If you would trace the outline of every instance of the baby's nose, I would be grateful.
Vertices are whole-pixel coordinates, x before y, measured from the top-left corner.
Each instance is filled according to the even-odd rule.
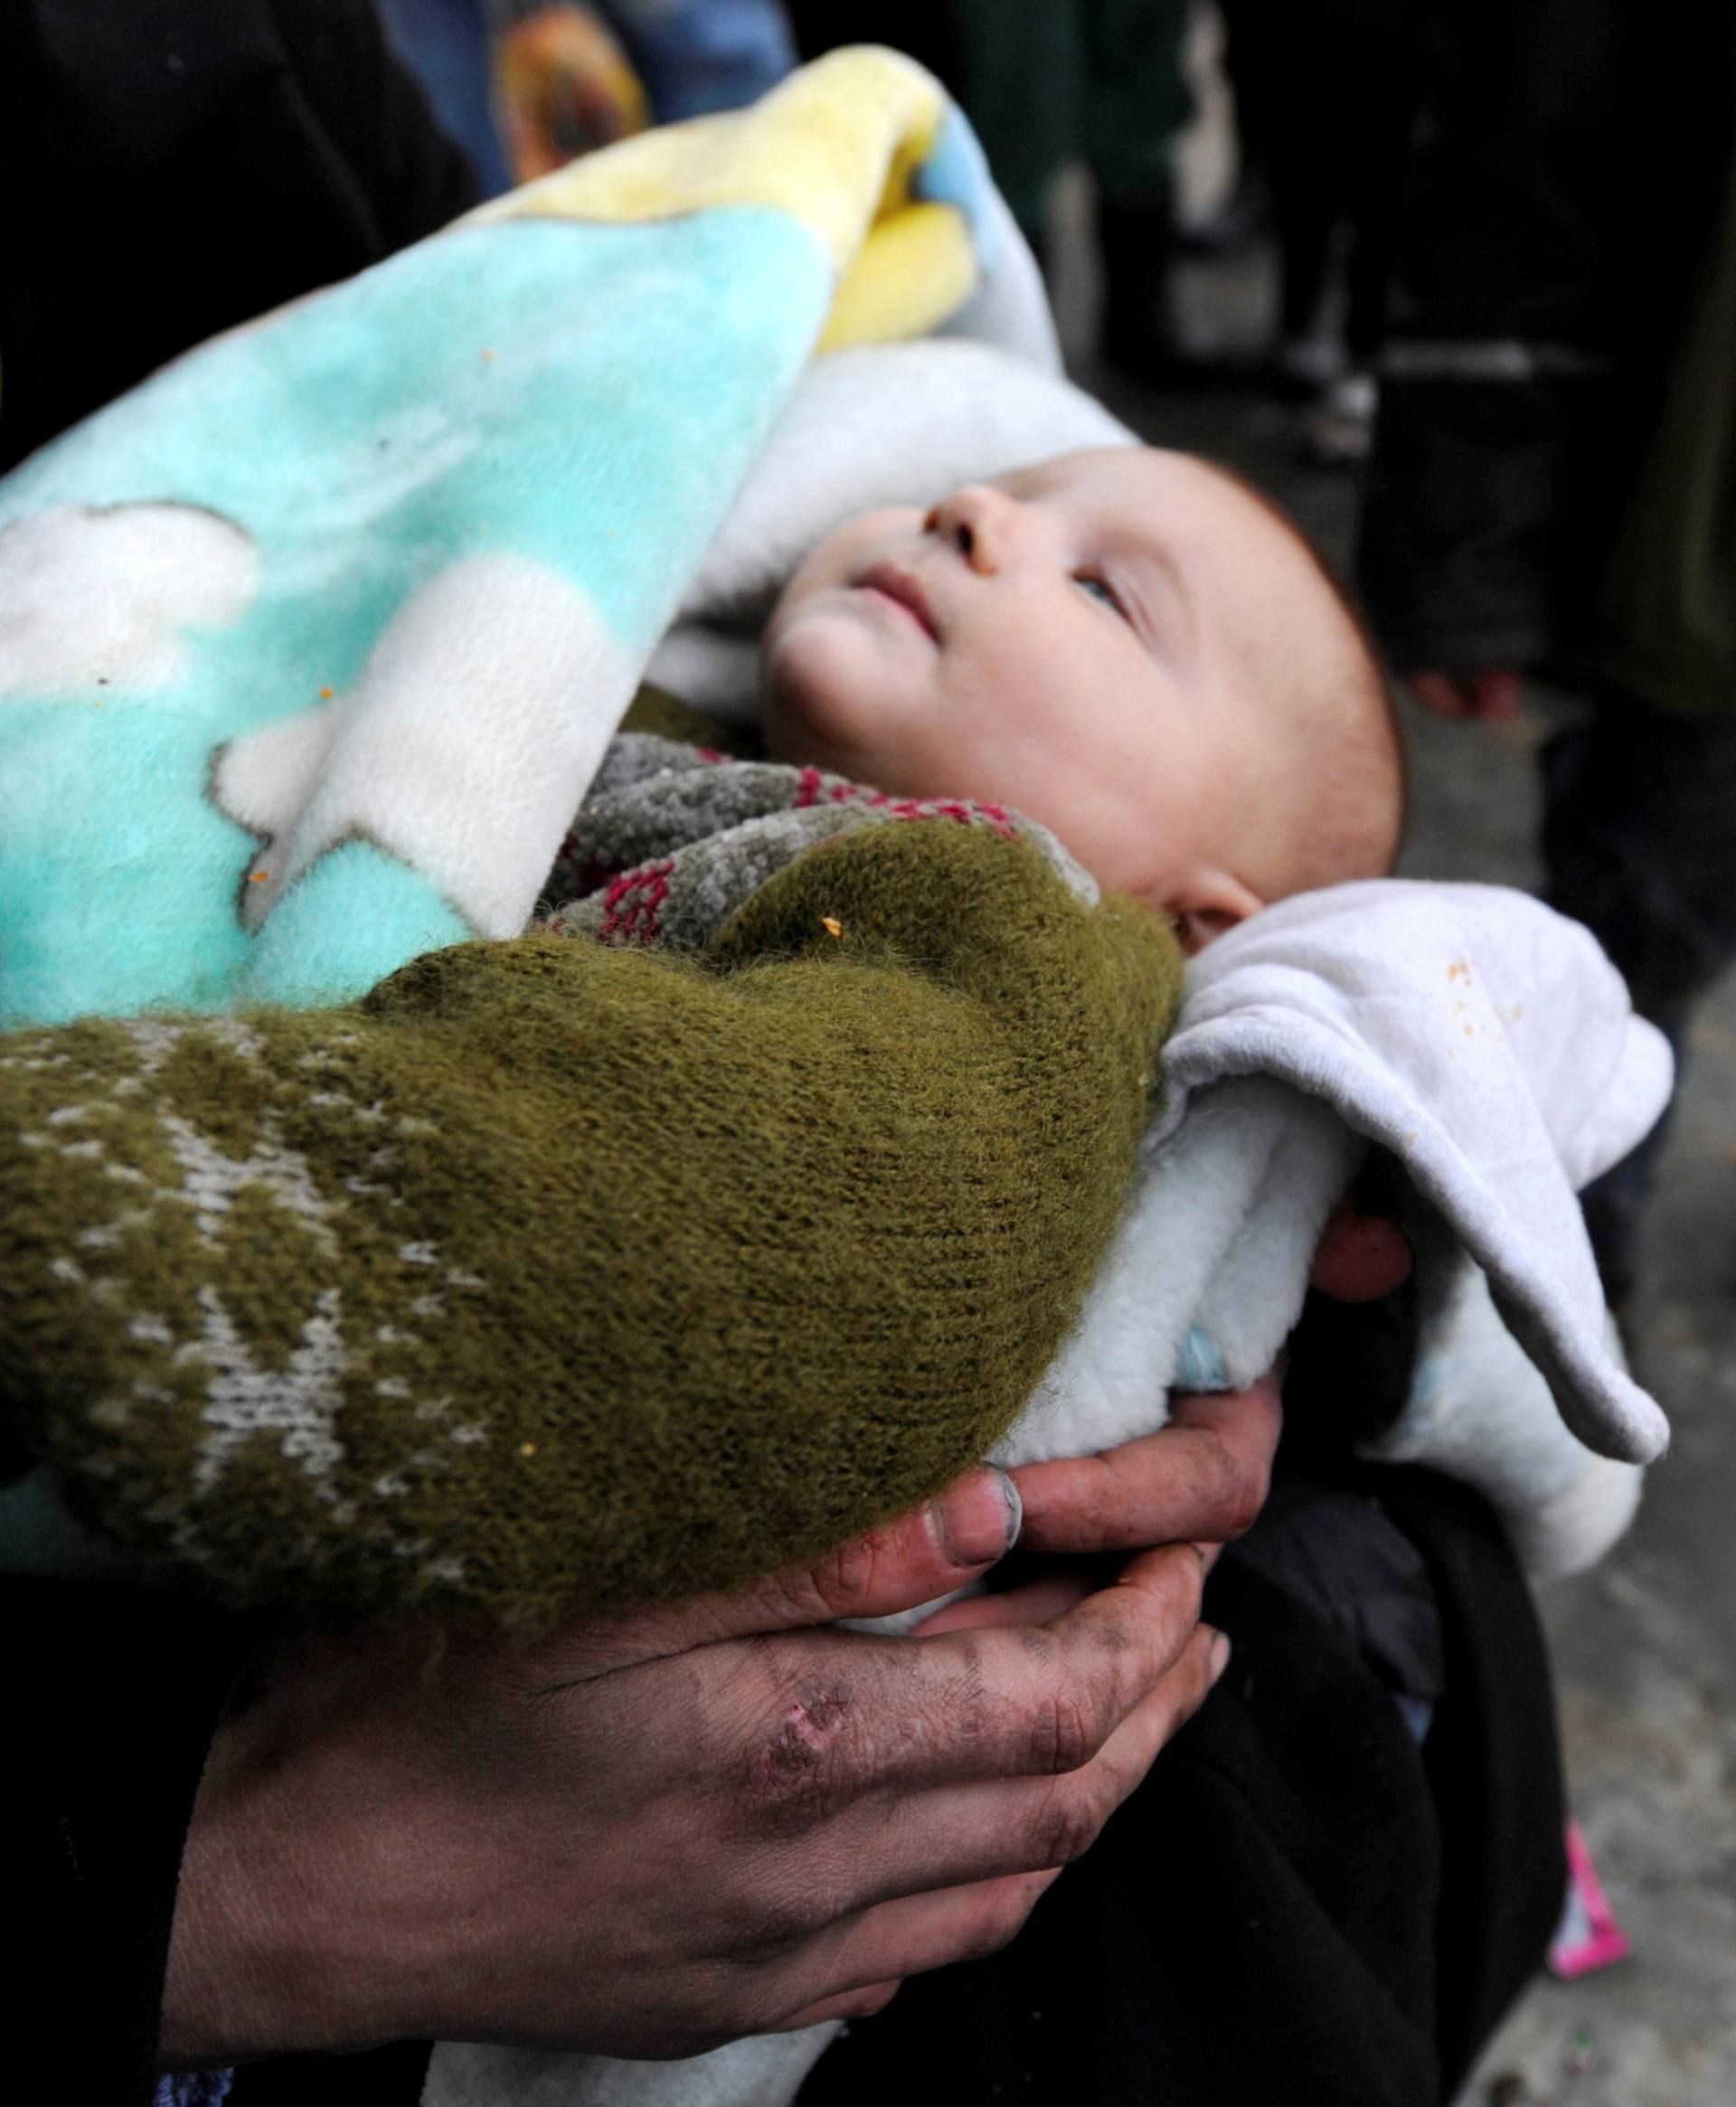
[[[963,486],[931,511],[924,524],[926,528],[950,542],[974,572],[989,576],[1005,567],[1016,547],[1020,508],[1016,501],[992,484]]]

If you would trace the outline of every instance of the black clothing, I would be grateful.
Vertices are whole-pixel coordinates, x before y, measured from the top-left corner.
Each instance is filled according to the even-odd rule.
[[[134,2107],[151,2099],[158,2018],[182,1847],[212,1733],[239,1660],[237,1620],[165,1595],[91,1583],[10,1577],[0,1583],[7,1730],[0,1744],[12,1961],[8,1965],[3,2091],[18,2102],[61,2101],[76,2107]]]
[[[370,264],[439,227],[475,201],[476,183],[467,161],[434,125],[420,90],[388,51],[369,0],[11,0],[0,12],[0,161],[9,208],[0,218],[0,470],[205,336]]]
[[[1736,953],[1736,722],[1668,715],[1611,692],[1601,696],[1587,721],[1559,732],[1543,750],[1544,847],[1551,903],[1592,928],[1628,983],[1637,1009],[1681,1042],[1693,1007]]]
[[[841,46],[864,43],[889,44],[928,67],[957,97],[964,63],[960,35],[949,0],[927,0],[923,5],[910,5],[909,0],[784,0],[800,59],[806,62]]]
[[[1732,89],[1729,3],[1674,14],[1667,27],[1619,0],[1476,0],[1428,11],[1423,46],[1422,118],[1400,222],[1377,430],[1361,531],[1359,578],[1379,635],[1400,671],[1558,664],[1583,641],[1597,609],[1600,581],[1637,481],[1724,186]]]
[[[1278,336],[1284,345],[1304,343],[1319,323],[1337,235],[1346,237],[1344,344],[1352,365],[1368,365],[1382,341],[1387,279],[1398,231],[1401,177],[1414,122],[1417,90],[1416,8],[1409,0],[1325,0],[1325,4],[1297,7],[1292,0],[1222,0],[1225,66],[1235,93],[1236,126],[1244,169],[1259,171],[1278,249]]]
[[[1545,1656],[1529,1596],[1495,1518],[1476,1495],[1422,1471],[1371,1469],[1352,1482],[1420,1554],[1439,1610],[1444,1677],[1431,1730],[1419,1751],[1384,1684],[1342,1633],[1231,1550],[1212,1574],[1204,1613],[1230,1633],[1236,1649],[1224,1679],[1092,1849],[1052,1887],[1019,1938],[998,1956],[910,1980],[882,2016],[854,2027],[823,2058],[800,2093],[801,2107],[875,2107],[920,2077],[922,2095],[969,2107],[1024,2099],[1088,2107],[1424,2107],[1450,2099],[1494,2025],[1538,1964],[1558,1916],[1565,1881],[1559,1757]]]

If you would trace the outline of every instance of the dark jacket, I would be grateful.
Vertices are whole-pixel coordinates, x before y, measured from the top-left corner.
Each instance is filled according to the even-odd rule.
[[[1254,1549],[1272,1525],[1296,1532],[1297,1482],[1215,1570],[1204,1610],[1236,1648],[1223,1680],[1084,1858],[1068,1869],[1011,1947],[989,1960],[910,1980],[882,2016],[853,2027],[823,2058],[800,2093],[800,2107],[873,2107],[901,2092],[971,2107],[1023,2100],[1090,2107],[1437,2107],[1454,2097],[1481,2046],[1541,1959],[1563,1896],[1562,1807],[1549,1677],[1533,1609],[1498,1524],[1477,1495],[1425,1472],[1384,1469],[1355,1480],[1360,1504],[1421,1562],[1439,1613],[1444,1686],[1425,1744],[1419,1750],[1392,1697],[1389,1671],[1304,1589],[1269,1579]],[[1338,1563],[1366,1629],[1403,1616],[1391,1586],[1370,1592],[1367,1546],[1345,1545],[1334,1507],[1331,1536],[1316,1538],[1299,1564]]]
[[[445,223],[476,198],[470,164],[434,125],[420,90],[387,51],[370,0],[8,0],[0,10],[0,165],[7,206],[0,217],[0,470],[205,336],[372,263]]]
[[[1587,644],[1606,571],[1656,429],[1722,198],[1730,143],[1731,75],[1729,5],[1656,13],[1610,0],[1476,0],[1428,16],[1424,109],[1405,201],[1377,434],[1362,524],[1359,576],[1377,628],[1399,671],[1544,665],[1571,657]]]

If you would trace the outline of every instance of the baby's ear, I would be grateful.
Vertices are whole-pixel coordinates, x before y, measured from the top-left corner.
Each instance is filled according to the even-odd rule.
[[[1228,914],[1219,910],[1188,911],[1176,918],[1177,935],[1186,956],[1194,956],[1216,938],[1237,925],[1243,916]]]
[[[1165,896],[1158,902],[1174,921],[1184,950],[1190,957],[1267,904],[1258,894],[1231,874],[1211,865],[1192,867],[1165,888]]]

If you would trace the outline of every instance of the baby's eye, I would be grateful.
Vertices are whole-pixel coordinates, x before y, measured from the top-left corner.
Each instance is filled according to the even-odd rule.
[[[1075,573],[1075,581],[1084,591],[1098,599],[1117,614],[1126,618],[1126,610],[1119,598],[1109,581],[1099,574],[1091,572]]]

